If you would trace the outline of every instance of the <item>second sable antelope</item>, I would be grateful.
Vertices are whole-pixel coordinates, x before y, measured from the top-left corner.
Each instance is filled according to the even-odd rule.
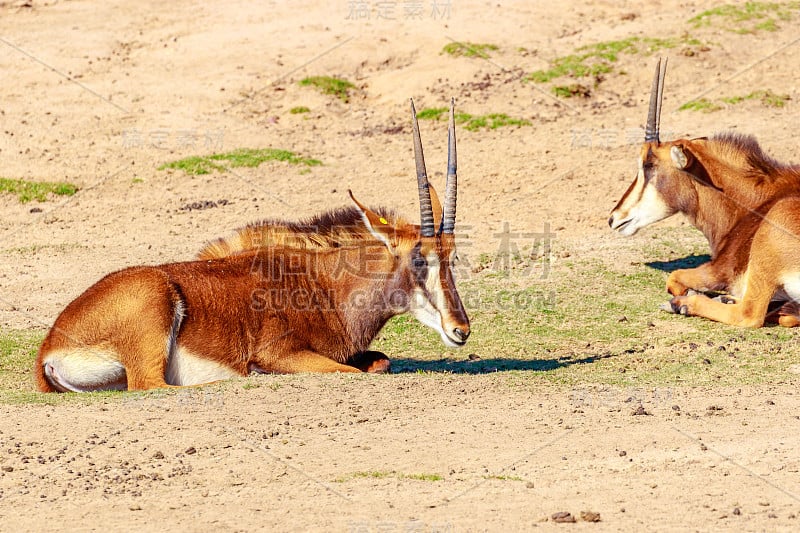
[[[632,235],[645,226],[681,212],[706,236],[711,248],[711,261],[696,268],[676,270],[668,276],[667,290],[673,297],[667,309],[686,315],[694,315],[737,326],[761,327],[767,319],[774,319],[784,326],[797,326],[800,322],[797,302],[800,297],[800,167],[780,163],[765,154],[753,137],[736,134],[721,134],[710,138],[682,139],[666,142],[659,140],[659,125],[664,76],[667,60],[657,65],[651,95],[645,140],[640,153],[638,174],[612,212],[609,221],[611,228],[624,235]],[[725,293],[723,297],[711,298],[701,293]]]
[[[260,224],[262,235],[283,235],[277,242],[250,247],[223,240],[208,248],[204,260],[129,268],[106,276],[69,304],[57,319],[40,348],[34,367],[40,391],[86,391],[116,389],[143,389],[200,384],[253,372],[272,373],[313,372],[355,372],[387,369],[388,359],[366,349],[390,317],[407,312],[439,333],[447,346],[463,346],[470,333],[469,321],[457,291],[452,270],[456,255],[454,231],[457,193],[456,148],[453,104],[450,110],[447,183],[443,208],[428,181],[417,121],[412,102],[412,121],[421,217],[420,225],[410,224],[388,210],[370,210],[351,196],[353,207],[326,213],[302,224],[280,222]]]

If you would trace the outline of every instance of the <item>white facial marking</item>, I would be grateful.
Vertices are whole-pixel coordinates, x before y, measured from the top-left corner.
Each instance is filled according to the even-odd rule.
[[[419,321],[439,333],[445,345],[449,347],[458,347],[462,345],[452,340],[446,332],[441,310],[446,308],[446,301],[439,271],[440,267],[439,257],[434,251],[426,256],[428,266],[428,275],[426,281],[426,288],[428,292],[429,299],[421,289],[415,289],[411,301],[411,313]]]
[[[442,325],[442,320],[441,313],[432,304],[421,289],[415,289],[412,294],[410,312],[418,321],[439,333],[445,345],[452,347],[460,347],[457,343],[453,342],[446,333]]]
[[[612,228],[625,236],[631,236],[640,229],[675,214],[675,210],[669,207],[653,184],[653,180],[646,182],[643,165],[643,161],[639,161],[639,172],[634,186],[623,205],[612,214],[613,220]]]

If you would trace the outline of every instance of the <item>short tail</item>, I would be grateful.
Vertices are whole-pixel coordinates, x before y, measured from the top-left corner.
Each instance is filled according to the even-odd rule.
[[[39,391],[47,393],[52,392],[64,392],[55,386],[55,385],[48,376],[48,372],[52,377],[52,368],[48,363],[44,362],[41,353],[36,360],[34,371],[36,383]],[[49,371],[45,368],[49,366],[50,367]]]

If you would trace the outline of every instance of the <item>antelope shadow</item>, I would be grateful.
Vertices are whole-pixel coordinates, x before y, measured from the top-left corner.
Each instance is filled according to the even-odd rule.
[[[706,254],[697,255],[696,253],[682,258],[665,261],[653,261],[645,263],[648,267],[664,272],[670,273],[676,270],[683,269],[695,268],[711,260],[710,255]]]
[[[400,374],[421,371],[462,374],[486,374],[507,371],[519,370],[545,372],[575,365],[590,364],[603,359],[615,357],[615,354],[605,353],[606,354],[589,355],[577,358],[563,357],[551,359],[535,359],[527,360],[504,358],[483,358],[474,360],[450,358],[444,358],[432,361],[427,361],[408,358],[391,358],[392,373]]]

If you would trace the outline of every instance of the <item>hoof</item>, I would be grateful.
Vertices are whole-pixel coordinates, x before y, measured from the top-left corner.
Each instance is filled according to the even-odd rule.
[[[659,305],[659,309],[663,311],[667,312],[671,314],[675,314],[679,313],[679,309],[676,305],[671,302],[673,301],[668,301]]]
[[[362,353],[357,354],[350,359],[347,363],[353,366],[364,372],[371,373],[391,373],[391,363],[387,356],[381,352],[377,351],[367,351]]]
[[[667,312],[673,314],[679,314],[684,316],[688,316],[688,308],[686,304],[682,304],[674,299],[664,303],[659,306],[659,309]]]
[[[368,368],[364,370],[365,372],[382,374],[385,373],[391,373],[391,363],[389,359],[376,360],[371,363]]]

